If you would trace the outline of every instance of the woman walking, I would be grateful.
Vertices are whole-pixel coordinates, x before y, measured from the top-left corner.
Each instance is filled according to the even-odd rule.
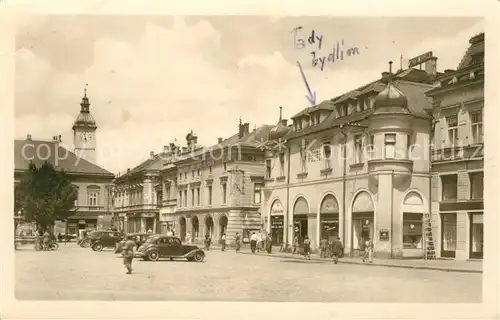
[[[241,240],[240,236],[238,232],[236,232],[235,238],[236,252],[239,252],[240,250],[240,246],[241,246],[240,242]]]
[[[226,235],[227,234],[223,233],[221,239],[221,251],[225,251],[226,249]]]
[[[272,250],[272,238],[270,234],[268,234],[266,238],[266,250],[268,254],[271,254]]]

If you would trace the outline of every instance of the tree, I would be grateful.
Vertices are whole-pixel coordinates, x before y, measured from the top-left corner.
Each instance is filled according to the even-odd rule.
[[[15,212],[22,211],[25,220],[29,222],[35,222],[42,231],[54,225],[56,220],[64,220],[75,213],[74,203],[77,198],[77,190],[76,186],[72,185],[68,175],[63,171],[56,171],[50,163],[46,162],[38,168],[34,164],[30,164],[28,169],[15,188]]]

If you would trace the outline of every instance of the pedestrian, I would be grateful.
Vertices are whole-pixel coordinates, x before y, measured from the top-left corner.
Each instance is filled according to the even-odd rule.
[[[272,250],[272,238],[270,234],[268,234],[266,238],[266,249],[268,254],[271,254]]]
[[[49,249],[50,235],[46,230],[43,234],[43,250],[46,251]]]
[[[186,235],[186,241],[189,245],[191,242],[191,234],[189,231]]]
[[[256,246],[257,252],[261,252],[260,251],[262,247],[262,235],[260,232],[256,234],[256,237],[257,241]]]
[[[328,245],[328,241],[326,237],[322,237],[324,238],[320,241],[320,257],[323,258],[327,258]]]
[[[238,232],[236,232],[235,239],[236,252],[239,252],[240,250],[241,242],[240,244],[241,238]]]
[[[226,249],[226,235],[227,234],[223,233],[221,239],[221,251],[225,251]]]
[[[293,249],[292,254],[294,254],[298,253],[298,250],[299,240],[297,235],[295,235],[293,239]]]
[[[253,231],[250,239],[250,242],[251,252],[254,254],[256,250],[257,242],[258,239],[256,233],[254,232]]]
[[[207,233],[205,237],[205,250],[209,251],[211,243],[211,239],[209,234]]]
[[[365,262],[368,258],[369,263],[372,263],[373,249],[373,242],[370,238],[365,241],[365,245],[363,259],[362,261]]]
[[[308,237],[309,236],[305,236],[303,244],[304,246],[304,256],[309,259],[310,259],[311,251],[310,245],[310,241]]]
[[[126,240],[123,245],[122,250],[123,262],[127,270],[126,274],[131,274],[132,272],[132,263],[134,256],[134,248],[136,244],[133,239],[134,239],[134,236],[130,235],[128,235]]]
[[[342,253],[343,245],[339,237],[337,237],[336,240],[333,241],[332,250],[332,254],[335,264],[337,264]]]

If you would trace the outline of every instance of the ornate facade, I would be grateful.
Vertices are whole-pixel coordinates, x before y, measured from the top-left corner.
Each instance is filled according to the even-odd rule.
[[[436,226],[437,252],[439,256],[460,259],[483,258],[484,235],[483,228],[484,145],[483,136],[484,82],[484,62],[485,46],[484,33],[470,38],[470,45],[463,58],[456,70],[445,70],[445,74],[437,78],[437,86],[426,94],[433,99],[433,115],[435,122],[433,143],[432,180],[432,206],[433,220]]]
[[[430,162],[427,157],[431,122],[425,110],[432,106],[425,94],[437,74],[434,56],[425,71],[412,68],[395,72],[384,72],[381,78],[345,94],[306,109],[291,117],[293,123],[287,126],[281,117],[267,144],[264,198],[261,211],[265,218],[266,228],[272,235],[276,245],[291,244],[296,235],[301,242],[307,235],[311,240],[314,250],[322,238],[332,239],[338,236],[344,244],[346,254],[357,255],[361,253],[366,240],[373,239],[375,255],[381,257],[423,257],[427,250],[425,246],[425,218],[429,213]]]

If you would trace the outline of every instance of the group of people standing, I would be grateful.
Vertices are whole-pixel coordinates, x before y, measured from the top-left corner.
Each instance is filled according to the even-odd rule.
[[[269,255],[272,251],[272,236],[269,234],[264,234],[260,233],[252,232],[252,234],[250,237],[250,244],[251,252],[254,253],[261,250],[266,250]]]

